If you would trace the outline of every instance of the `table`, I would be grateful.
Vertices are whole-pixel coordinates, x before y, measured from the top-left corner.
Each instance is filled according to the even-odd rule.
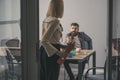
[[[81,50],[81,53],[78,55],[74,56],[71,58],[68,57],[64,63],[64,66],[70,78],[70,80],[76,80],[73,74],[69,65],[69,63],[73,63],[78,64],[78,80],[82,80],[82,65],[83,61],[87,60],[90,56],[94,56],[93,57],[92,59],[94,60],[92,60],[93,64],[93,65],[91,66],[96,67],[96,54],[95,50]],[[95,68],[93,71],[93,74],[96,74]]]
[[[0,56],[6,56],[6,52],[5,47],[0,47]]]

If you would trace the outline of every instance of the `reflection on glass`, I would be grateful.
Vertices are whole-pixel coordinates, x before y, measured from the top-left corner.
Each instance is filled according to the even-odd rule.
[[[20,0],[0,0],[0,80],[20,80],[21,78],[21,53],[20,46],[21,41],[20,22]]]
[[[120,80],[120,75],[119,77],[120,71],[120,31],[119,33],[120,29],[120,23],[119,25],[120,19],[120,0],[113,0],[113,32],[112,47],[112,67],[111,65],[112,69],[112,80]]]

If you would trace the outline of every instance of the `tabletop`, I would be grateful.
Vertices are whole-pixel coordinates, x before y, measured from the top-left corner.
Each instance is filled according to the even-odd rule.
[[[18,47],[0,47],[0,56],[6,56],[6,49],[10,49],[19,50],[22,48]]]
[[[81,50],[81,52],[80,53],[76,55],[71,58],[72,57],[68,57],[65,59],[70,60],[81,60],[87,57],[88,56],[89,56],[95,52],[95,50]]]

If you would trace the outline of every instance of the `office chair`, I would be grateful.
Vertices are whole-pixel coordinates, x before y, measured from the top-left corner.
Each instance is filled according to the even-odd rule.
[[[103,67],[91,67],[93,68],[89,68],[85,74],[85,78],[84,76],[85,80],[105,80],[104,77],[105,72],[104,74],[104,72],[102,73],[96,73],[96,75],[89,74],[90,70],[97,69],[95,70],[99,69],[100,70],[101,69],[102,70],[106,69]]]
[[[84,80],[105,80],[106,78],[106,69],[107,63],[106,65],[107,62],[107,58],[103,67],[92,67],[88,69],[85,73],[84,78]],[[96,74],[94,75],[91,73],[89,72],[92,70],[95,69],[96,70]],[[101,70],[103,72],[100,72]],[[100,71],[98,71],[99,69]]]
[[[18,62],[15,58],[11,53],[9,49],[6,49],[6,54],[7,54],[6,58],[8,66],[7,75],[6,73],[7,80],[10,80],[8,79],[13,80],[15,79],[16,80],[21,80],[21,62]]]
[[[21,61],[21,50],[19,49],[20,45],[20,40],[15,38],[11,39],[6,42],[6,46],[7,46],[11,53],[15,58],[17,61]],[[10,48],[13,47],[18,47],[18,49],[16,48]]]
[[[0,43],[2,47],[5,47],[6,46],[6,42],[10,39],[2,39]]]
[[[15,49],[10,47],[19,47],[20,42],[19,39],[11,39],[7,41],[6,44],[6,46],[9,48],[6,48],[7,57],[6,55],[6,57],[8,66],[7,75],[5,75],[9,78],[7,79],[14,79],[21,80],[21,50],[19,49]]]
[[[6,42],[6,46],[9,47],[19,47],[20,42],[19,39],[14,38],[12,39],[11,39],[7,41]]]

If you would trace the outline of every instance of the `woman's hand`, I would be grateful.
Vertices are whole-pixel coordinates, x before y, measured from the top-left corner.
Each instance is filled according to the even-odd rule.
[[[64,58],[68,56],[67,52],[66,54],[65,51],[58,51],[56,54],[59,56]]]

